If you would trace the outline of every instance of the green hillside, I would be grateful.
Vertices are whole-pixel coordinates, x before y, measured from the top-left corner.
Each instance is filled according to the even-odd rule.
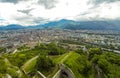
[[[38,71],[44,75],[48,78],[52,78],[57,72],[59,69],[59,64],[63,64],[67,67],[71,69],[74,74],[76,78],[99,78],[97,77],[106,78],[119,78],[120,76],[120,54],[118,54],[111,52],[105,51],[99,48],[90,48],[86,51],[83,51],[82,48],[78,49],[74,51],[69,51],[62,47],[62,45],[60,46],[54,43],[50,43],[48,44],[40,44],[36,46],[32,49],[26,50],[21,50],[21,52],[17,52],[13,54],[14,53],[9,54],[7,53],[0,56],[0,78],[8,76],[10,76],[13,78],[26,78],[39,77],[39,75]]]

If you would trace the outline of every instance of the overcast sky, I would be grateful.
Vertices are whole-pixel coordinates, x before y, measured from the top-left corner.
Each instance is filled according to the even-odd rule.
[[[43,24],[47,22],[52,21],[63,19],[78,20],[76,21],[83,20],[116,20],[120,19],[120,0],[0,0],[0,23],[1,27],[3,25],[14,24],[18,24],[26,26],[31,25]]]

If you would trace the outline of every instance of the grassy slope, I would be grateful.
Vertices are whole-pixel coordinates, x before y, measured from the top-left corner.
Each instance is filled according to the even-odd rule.
[[[78,71],[78,68],[80,68],[80,67],[83,68],[82,66],[83,66],[83,64],[81,65],[81,63],[78,61],[78,58],[82,58],[82,55],[79,54],[75,52],[71,52],[71,53],[68,57],[64,62],[65,65],[68,66],[72,71],[74,73],[75,76],[75,78],[86,78],[85,76],[83,76],[82,74],[80,74],[80,72]],[[93,73],[89,74],[89,78],[93,78],[94,77],[94,74]],[[83,60],[83,59],[80,59]],[[93,72],[93,71],[92,71]],[[88,77],[87,78],[88,78]]]
[[[13,76],[14,75],[18,75],[19,78],[25,78],[23,73],[22,72],[17,66],[13,66],[6,57],[4,60],[6,65],[7,65],[7,70],[8,74]]]
[[[65,56],[69,54],[67,53],[66,53],[62,55],[53,56],[49,56],[53,61],[56,65],[55,68],[52,69],[51,72],[41,72],[44,73],[46,75],[51,74],[47,77],[51,78],[59,69],[58,65]],[[33,68],[34,70],[34,67],[36,64],[38,56],[34,57],[27,61],[22,67],[23,70],[27,73],[29,73]],[[52,71],[52,75],[51,73]]]
[[[57,65],[63,62],[65,58],[68,58],[66,57],[70,55],[70,53],[66,53],[62,55],[52,56],[50,56],[50,57],[56,65],[54,69],[52,69],[54,70],[50,72],[53,72],[51,74],[46,77],[48,78],[52,78],[56,73],[59,69],[59,65]]]
[[[76,78],[83,78],[81,74],[79,74],[77,67],[79,67],[79,62],[77,60],[79,56],[80,58],[80,55],[74,52],[71,52],[71,54],[68,58],[68,59],[65,60],[64,63],[66,65],[69,67],[70,67],[74,74],[75,74]]]
[[[67,53],[66,53],[62,55],[50,56],[51,60],[52,59],[55,64],[59,64],[62,59],[67,55],[69,54]]]
[[[34,57],[27,61],[22,67],[23,70],[27,73],[31,71],[33,69],[34,69],[35,66],[37,61],[38,56]]]

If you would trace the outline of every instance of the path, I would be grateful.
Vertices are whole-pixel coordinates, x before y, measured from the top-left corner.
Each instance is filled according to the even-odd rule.
[[[120,51],[119,50],[115,50],[104,48],[101,49],[106,50],[117,53],[120,53]]]
[[[95,78],[104,78],[103,72],[102,71],[97,65],[93,64],[95,71]]]
[[[27,68],[25,67],[28,67],[32,61],[33,61],[39,57],[38,55],[34,57],[26,62],[22,67],[22,68],[25,72],[26,73],[25,69]]]
[[[54,71],[53,69],[53,73],[52,71],[51,74],[46,77],[48,78],[52,78],[50,77],[54,78],[53,77],[59,70],[59,65],[56,65]],[[66,56],[64,56],[62,60],[59,60],[61,61],[57,64],[62,64],[68,57],[71,53],[70,51]]]
[[[59,62],[62,63],[72,54],[72,51],[71,51]]]
[[[15,49],[12,54],[14,54],[19,50]]]
[[[55,75],[51,78],[62,78],[62,76],[66,76],[64,74],[65,72],[67,74],[67,78],[75,78],[74,74],[71,69],[67,67],[63,64],[66,59],[73,53],[71,52],[70,52],[60,61],[59,66],[59,70],[55,73],[57,74],[53,74]]]

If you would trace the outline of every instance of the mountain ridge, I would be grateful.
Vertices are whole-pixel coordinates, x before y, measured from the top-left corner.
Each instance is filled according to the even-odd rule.
[[[53,21],[49,22],[42,25],[28,26],[26,27],[21,25],[13,24],[8,25],[3,27],[0,27],[0,30],[7,30],[22,29],[28,29],[26,28],[30,29],[28,28],[33,29],[44,29],[48,28],[46,29],[53,28],[58,28],[65,29],[78,30],[82,29],[83,30],[120,30],[120,21],[77,21],[71,20],[61,19],[63,20]]]

